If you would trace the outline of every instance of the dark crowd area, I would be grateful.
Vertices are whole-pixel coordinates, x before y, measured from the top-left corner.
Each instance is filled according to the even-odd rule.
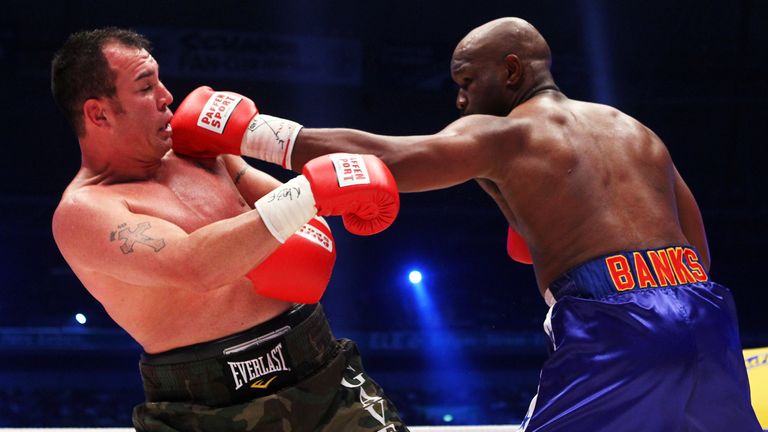
[[[768,346],[768,294],[760,275],[768,259],[768,193],[763,180],[768,152],[768,5],[765,0],[642,2],[597,0],[514,2],[393,1],[383,2],[319,1],[231,1],[33,2],[6,0],[0,12],[0,84],[5,100],[0,106],[4,134],[0,170],[0,426],[129,426],[132,407],[143,399],[137,367],[139,350],[81,285],[59,253],[51,234],[51,217],[63,191],[80,166],[78,142],[50,97],[50,59],[71,32],[110,25],[132,28],[152,39],[162,81],[176,97],[171,109],[200,84],[249,95],[266,113],[295,120],[309,127],[350,127],[383,134],[434,134],[458,117],[448,63],[456,43],[471,29],[500,16],[519,16],[537,26],[552,48],[554,78],[567,97],[611,104],[649,126],[662,138],[702,209],[712,256],[711,277],[733,290],[744,348]],[[474,181],[445,190],[402,195],[401,213],[391,228],[375,237],[357,237],[345,232],[339,220],[330,220],[338,245],[336,267],[322,302],[337,336],[349,335],[360,343],[369,373],[380,382],[410,425],[519,423],[536,391],[539,369],[547,354],[541,329],[547,308],[539,295],[531,268],[511,261],[506,254],[506,220]],[[420,268],[433,309],[420,308],[406,274]],[[448,341],[463,360],[436,369],[428,355]],[[253,165],[284,181],[294,174],[252,159]],[[424,314],[438,316],[439,328],[425,327]]]

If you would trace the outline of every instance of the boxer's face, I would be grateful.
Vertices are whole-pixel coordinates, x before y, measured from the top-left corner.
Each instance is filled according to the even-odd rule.
[[[104,54],[115,74],[116,96],[109,101],[114,136],[117,141],[125,143],[141,158],[160,158],[171,148],[171,132],[169,122],[172,115],[169,106],[173,100],[172,96],[159,79],[159,67],[154,58],[145,50],[112,43],[104,48]]]
[[[500,62],[494,62],[474,56],[465,51],[456,51],[451,63],[451,74],[453,79],[459,87],[456,104],[462,115],[481,114],[504,116],[509,113],[509,104],[504,100],[505,90],[505,70]]]

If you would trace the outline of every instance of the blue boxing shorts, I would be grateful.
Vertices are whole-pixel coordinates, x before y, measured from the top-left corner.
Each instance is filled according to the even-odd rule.
[[[551,352],[541,371],[539,389],[520,428],[527,432],[563,431],[574,432],[622,431],[665,432],[733,431],[744,432],[762,431],[750,403],[749,386],[740,344],[735,306],[730,292],[726,287],[710,281],[694,248],[690,246],[672,246],[657,249],[616,253],[589,261],[565,273],[549,286],[556,300],[543,325],[551,343]]]

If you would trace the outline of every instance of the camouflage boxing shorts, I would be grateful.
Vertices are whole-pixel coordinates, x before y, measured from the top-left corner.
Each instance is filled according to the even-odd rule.
[[[384,395],[381,387],[366,374],[356,345],[351,340],[334,338],[320,304],[299,306],[268,322],[229,337],[153,355],[143,354],[139,364],[147,402],[134,407],[133,424],[138,431],[250,431],[291,432],[372,431],[393,432],[408,431],[391,401]]]

